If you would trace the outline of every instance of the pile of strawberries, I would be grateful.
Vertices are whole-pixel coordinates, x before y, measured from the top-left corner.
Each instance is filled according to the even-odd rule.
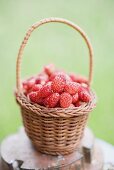
[[[84,103],[82,102],[86,102],[87,103],[91,101],[91,97],[87,79],[81,76],[80,76],[73,74],[66,74],[65,72],[56,70],[53,64],[48,64],[50,65],[45,66],[42,72],[39,74],[26,80],[22,83],[23,87],[23,91],[24,93],[30,101],[49,108],[62,107],[60,108],[78,107]]]

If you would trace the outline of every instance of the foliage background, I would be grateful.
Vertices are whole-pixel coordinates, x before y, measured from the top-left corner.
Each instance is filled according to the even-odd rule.
[[[66,0],[35,0],[31,1],[25,0],[0,0],[0,75],[1,79],[0,88],[0,138],[3,139],[7,135],[16,131],[21,124],[20,112],[18,107],[15,102],[13,92],[15,88],[15,66],[18,49],[28,27],[35,22],[43,18],[52,16],[65,18],[70,20],[82,27],[90,38],[94,49],[94,74],[93,85],[92,85],[96,92],[98,97],[98,102],[97,107],[90,116],[89,124],[96,136],[101,138],[113,144],[114,144],[114,139],[113,135],[114,129],[114,89],[113,91],[114,83],[114,19],[114,0],[79,0],[81,1],[73,0],[70,1]],[[88,75],[88,52],[85,43],[78,33],[66,26],[61,24],[47,24],[34,32],[24,52],[22,67],[22,77],[36,73],[41,70],[42,66],[51,62],[55,63],[59,67],[63,68],[67,71],[71,71],[78,72],[85,75]]]

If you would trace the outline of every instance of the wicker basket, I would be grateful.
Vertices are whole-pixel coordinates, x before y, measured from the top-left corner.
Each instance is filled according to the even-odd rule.
[[[68,25],[78,31],[84,39],[86,43],[89,50],[90,63],[89,72],[89,81],[88,79],[89,85],[90,85],[92,78],[92,73],[93,53],[91,45],[87,37],[81,28],[69,21],[64,19],[58,18],[46,18],[48,19],[44,19],[37,23],[31,26],[27,32],[25,37],[20,47],[17,60],[16,74],[17,88],[16,99],[18,103],[20,106],[24,125],[26,133],[33,143],[37,150],[47,154],[56,155],[63,154],[63,155],[71,153],[78,148],[81,139],[83,135],[84,129],[86,125],[89,113],[95,107],[96,103],[96,99],[95,95],[91,90],[92,101],[86,104],[84,104],[78,107],[72,108],[65,108],[67,109],[59,108],[47,108],[30,102],[23,93],[22,88],[22,86],[20,76],[21,62],[23,51],[33,30],[46,23],[53,22],[59,22]]]

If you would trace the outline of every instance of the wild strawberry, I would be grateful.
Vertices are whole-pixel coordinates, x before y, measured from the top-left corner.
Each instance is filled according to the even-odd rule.
[[[37,91],[37,92],[41,90],[42,86],[41,84],[34,84],[31,90],[32,91]]]
[[[61,93],[64,89],[66,81],[65,76],[61,75],[56,76],[53,80],[52,83],[52,85],[51,86],[53,91],[59,93]]]
[[[75,106],[75,105],[71,103],[69,107],[70,108],[74,108]]]
[[[50,77],[49,78],[51,82],[58,74],[59,76],[60,71],[54,71],[56,72],[52,73]]]
[[[33,102],[37,103],[38,99],[39,99],[38,96],[37,92],[30,92],[27,97],[28,97],[29,100]]]
[[[36,84],[40,84],[44,85],[48,80],[48,78],[47,74],[43,73],[41,73],[37,75],[35,82]]]
[[[44,97],[43,104],[43,105],[47,107],[49,104],[49,96],[45,98]]]
[[[33,86],[35,84],[35,80],[32,80],[27,82],[28,90],[30,90]]]
[[[31,78],[32,79],[29,79],[23,82],[23,88],[25,93],[28,94],[31,90],[35,83],[35,79]]]
[[[44,72],[49,76],[55,71],[55,67],[54,64],[50,64],[44,67]]]
[[[71,105],[72,101],[72,96],[68,93],[65,92],[61,94],[60,99],[60,106],[63,108],[67,108]]]
[[[79,98],[78,93],[77,93],[73,95],[72,98],[72,103],[76,103],[77,102]]]
[[[56,106],[58,108],[60,108],[60,103],[58,102]]]
[[[36,82],[34,83],[43,85],[47,82],[42,78],[44,77],[38,77],[37,79],[36,77]]]
[[[28,89],[27,81],[24,81],[22,84],[24,91],[27,91]]]
[[[91,100],[91,96],[90,95],[87,91],[87,90],[84,89],[80,91],[79,94],[79,99],[84,102],[89,102]]]
[[[70,78],[75,82],[80,83],[84,83],[88,84],[88,81],[86,77],[78,75],[72,74],[70,74]]]
[[[88,88],[88,85],[85,83],[81,83],[81,86],[85,88]]]
[[[41,88],[40,93],[40,97],[44,98],[47,97],[52,94],[51,83],[48,83],[46,84]]]
[[[43,102],[43,99],[42,98],[38,98],[37,103],[37,104],[41,105],[45,104]]]
[[[60,75],[64,76],[65,80],[67,81],[71,81],[71,80],[70,76],[65,73],[62,71],[55,71],[50,77],[49,79],[52,81],[56,76],[60,76]]]
[[[59,93],[54,93],[52,94],[46,98],[44,100],[44,105],[47,107],[52,108],[56,107],[57,103],[58,104],[60,97]]]
[[[79,88],[80,84],[79,84],[75,82],[67,82],[65,86],[65,91],[69,93],[69,94],[73,94],[77,93]]]
[[[75,107],[77,107],[81,106],[84,102],[80,101],[77,101],[75,105]]]
[[[53,81],[48,81],[46,84],[50,86],[51,86],[52,82]]]
[[[89,84],[81,83],[81,87],[80,88],[87,90],[89,93],[90,91],[90,87],[87,85]],[[79,89],[79,91],[80,91],[80,90]]]
[[[84,90],[88,92],[89,93],[90,92],[90,88],[87,84],[84,83],[80,84],[80,86],[78,92],[80,92]]]

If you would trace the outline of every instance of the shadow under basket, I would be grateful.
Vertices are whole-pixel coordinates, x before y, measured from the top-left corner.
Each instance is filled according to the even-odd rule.
[[[43,153],[54,155],[63,155],[71,153],[78,148],[80,142],[83,135],[84,129],[86,125],[89,114],[95,106],[96,102],[95,95],[94,93],[90,93],[92,94],[92,101],[88,103],[78,107],[72,108],[65,108],[67,109],[59,108],[48,108],[41,106],[37,104],[30,103],[30,102],[27,98],[27,97],[20,93],[21,94],[17,94],[17,98],[16,96],[17,101],[21,108],[22,117],[25,130],[28,136],[37,150]]]
[[[96,98],[95,93],[91,92],[90,91],[91,96],[91,100],[89,103],[85,103],[82,105],[78,107],[68,108],[62,109],[64,108],[47,108],[34,103],[30,102],[27,98],[23,93],[22,89],[21,76],[21,62],[24,49],[32,32],[37,28],[42,25],[51,22],[57,22],[65,24],[71,27],[75,30],[78,31],[85,41],[89,51],[89,73],[88,84],[90,88],[90,86],[92,78],[93,62],[93,52],[91,44],[88,38],[85,33],[80,27],[69,21],[65,19],[59,18],[46,18],[32,25],[28,30],[20,47],[17,59],[16,72],[16,84],[17,90],[16,95],[16,99],[21,108],[21,112],[26,133],[31,140],[36,149],[41,152],[53,155],[58,155],[62,154],[63,155],[71,153],[75,150],[77,149],[80,144],[81,139],[83,136],[84,129],[86,125],[89,114],[92,111],[96,104]]]

